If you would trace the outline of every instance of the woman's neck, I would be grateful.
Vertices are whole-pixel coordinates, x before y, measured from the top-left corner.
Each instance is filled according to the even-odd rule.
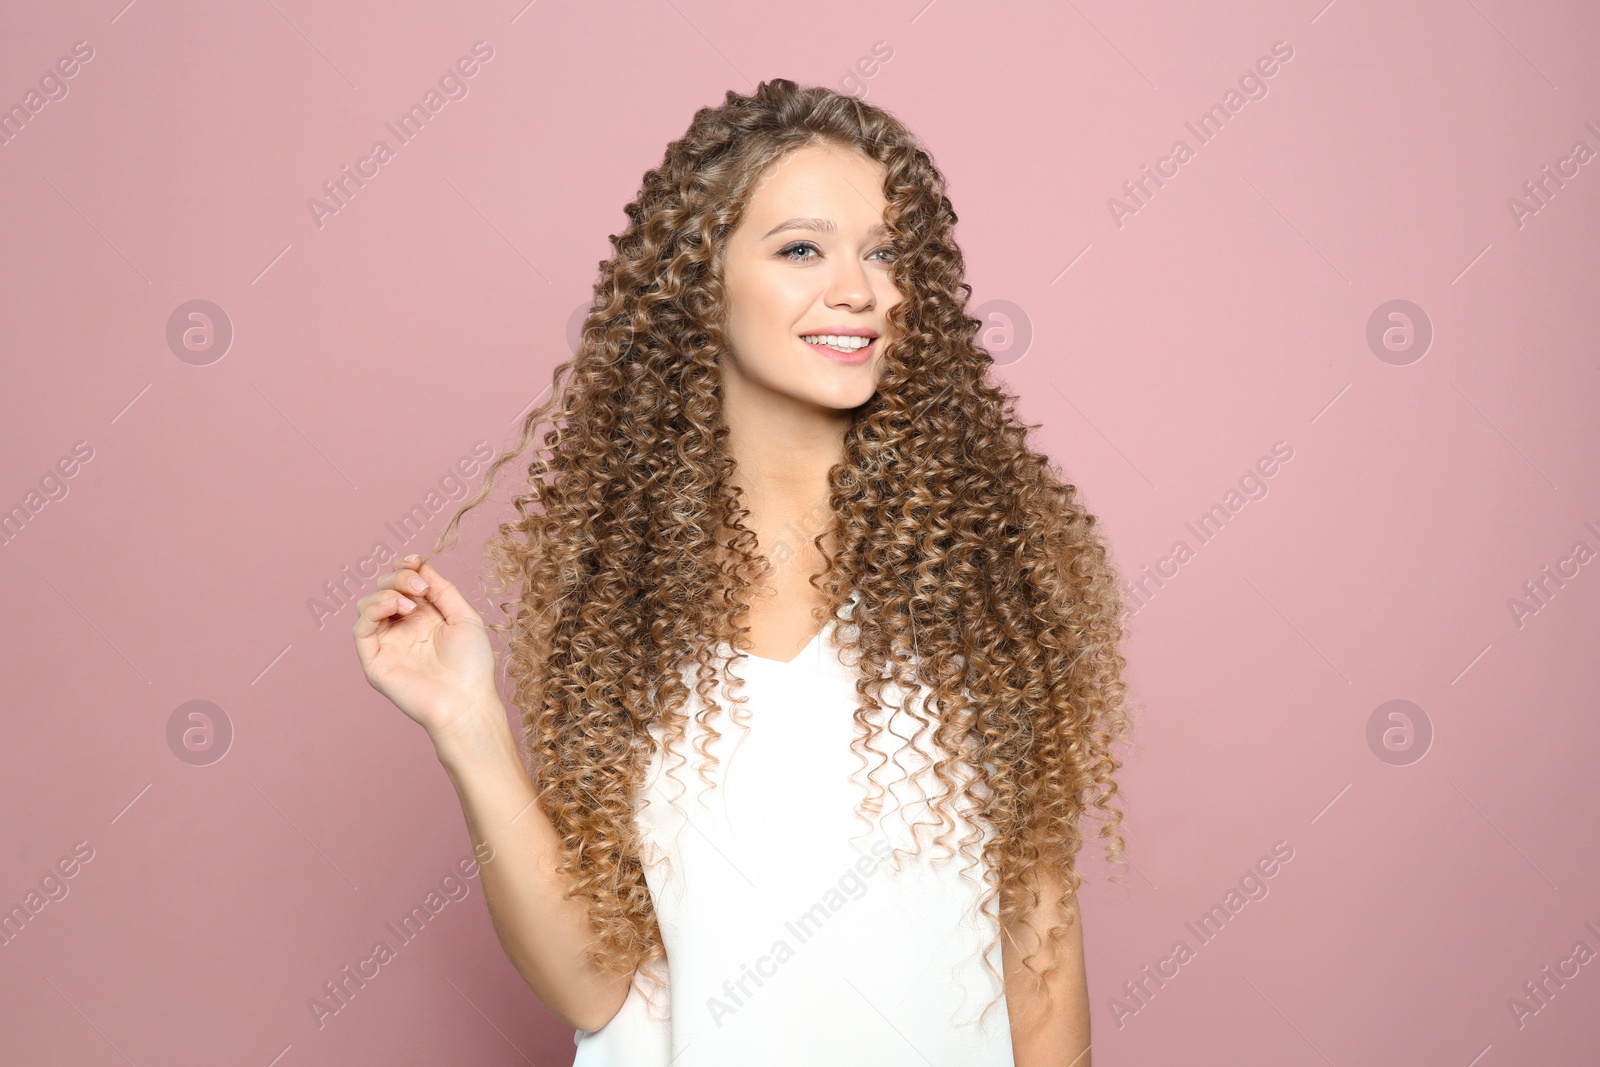
[[[729,429],[728,446],[736,465],[733,478],[750,513],[744,524],[756,534],[763,553],[771,559],[776,546],[787,544],[791,552],[805,557],[814,551],[810,540],[833,526],[829,499],[829,472],[843,458],[844,436],[852,420],[851,412],[822,410],[787,397],[736,395],[725,397],[724,417]]]
[[[803,417],[797,412],[770,409],[741,416],[736,412],[727,412],[729,450],[737,465],[734,477],[754,515],[765,515],[781,521],[798,517],[819,503],[827,504],[829,471],[843,458],[843,436],[850,423],[849,413],[840,413],[840,418],[827,418],[814,410]]]

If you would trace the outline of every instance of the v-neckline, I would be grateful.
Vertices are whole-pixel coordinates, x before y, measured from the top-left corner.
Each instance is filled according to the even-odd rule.
[[[786,668],[794,665],[807,655],[833,625],[835,620],[831,620],[823,626],[791,660],[782,661],[758,655],[747,651],[742,653],[743,657],[780,668]]]
[[[731,642],[723,642],[729,661],[741,654],[748,659],[780,669],[792,667],[808,657],[808,655],[840,621],[837,617],[829,619],[823,626],[790,661],[782,661],[746,652],[740,653],[732,647]],[[846,610],[852,612],[859,599],[859,591],[853,591],[846,602]]]

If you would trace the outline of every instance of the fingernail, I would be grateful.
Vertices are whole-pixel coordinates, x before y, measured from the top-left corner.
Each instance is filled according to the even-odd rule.
[[[420,555],[413,554],[405,556],[404,559],[407,562],[415,562],[420,559]]]
[[[408,598],[402,596],[398,598],[400,607],[404,610],[408,610],[415,607],[415,603]]]
[[[410,587],[415,591],[419,593],[426,592],[429,583],[417,577],[413,577],[410,581]]]

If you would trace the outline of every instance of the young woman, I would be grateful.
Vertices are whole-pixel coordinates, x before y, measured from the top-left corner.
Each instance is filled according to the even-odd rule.
[[[942,174],[892,115],[847,96],[778,79],[701,111],[645,181],[601,274],[577,355],[554,370],[551,400],[527,415],[520,440],[443,530],[436,552],[556,408],[512,518],[490,543],[496,593],[515,588],[505,657],[522,726],[519,746],[506,719],[485,624],[453,584],[419,556],[406,556],[360,604],[355,640],[368,681],[426,729],[463,805],[493,920],[507,955],[550,1010],[576,1029],[578,1067],[731,1064],[1090,1065],[1088,1007],[1077,900],[1080,815],[1096,807],[1109,859],[1121,861],[1113,747],[1128,733],[1116,576],[1093,517],[1045,458],[1029,449],[1010,396],[988,379]]]

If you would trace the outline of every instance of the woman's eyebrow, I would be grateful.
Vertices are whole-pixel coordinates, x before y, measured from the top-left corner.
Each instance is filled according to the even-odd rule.
[[[837,232],[838,226],[831,220],[812,217],[786,219],[774,227],[763,236],[763,240],[785,230],[797,229],[832,234]],[[888,232],[888,227],[881,222],[868,229],[868,237],[882,236]]]

